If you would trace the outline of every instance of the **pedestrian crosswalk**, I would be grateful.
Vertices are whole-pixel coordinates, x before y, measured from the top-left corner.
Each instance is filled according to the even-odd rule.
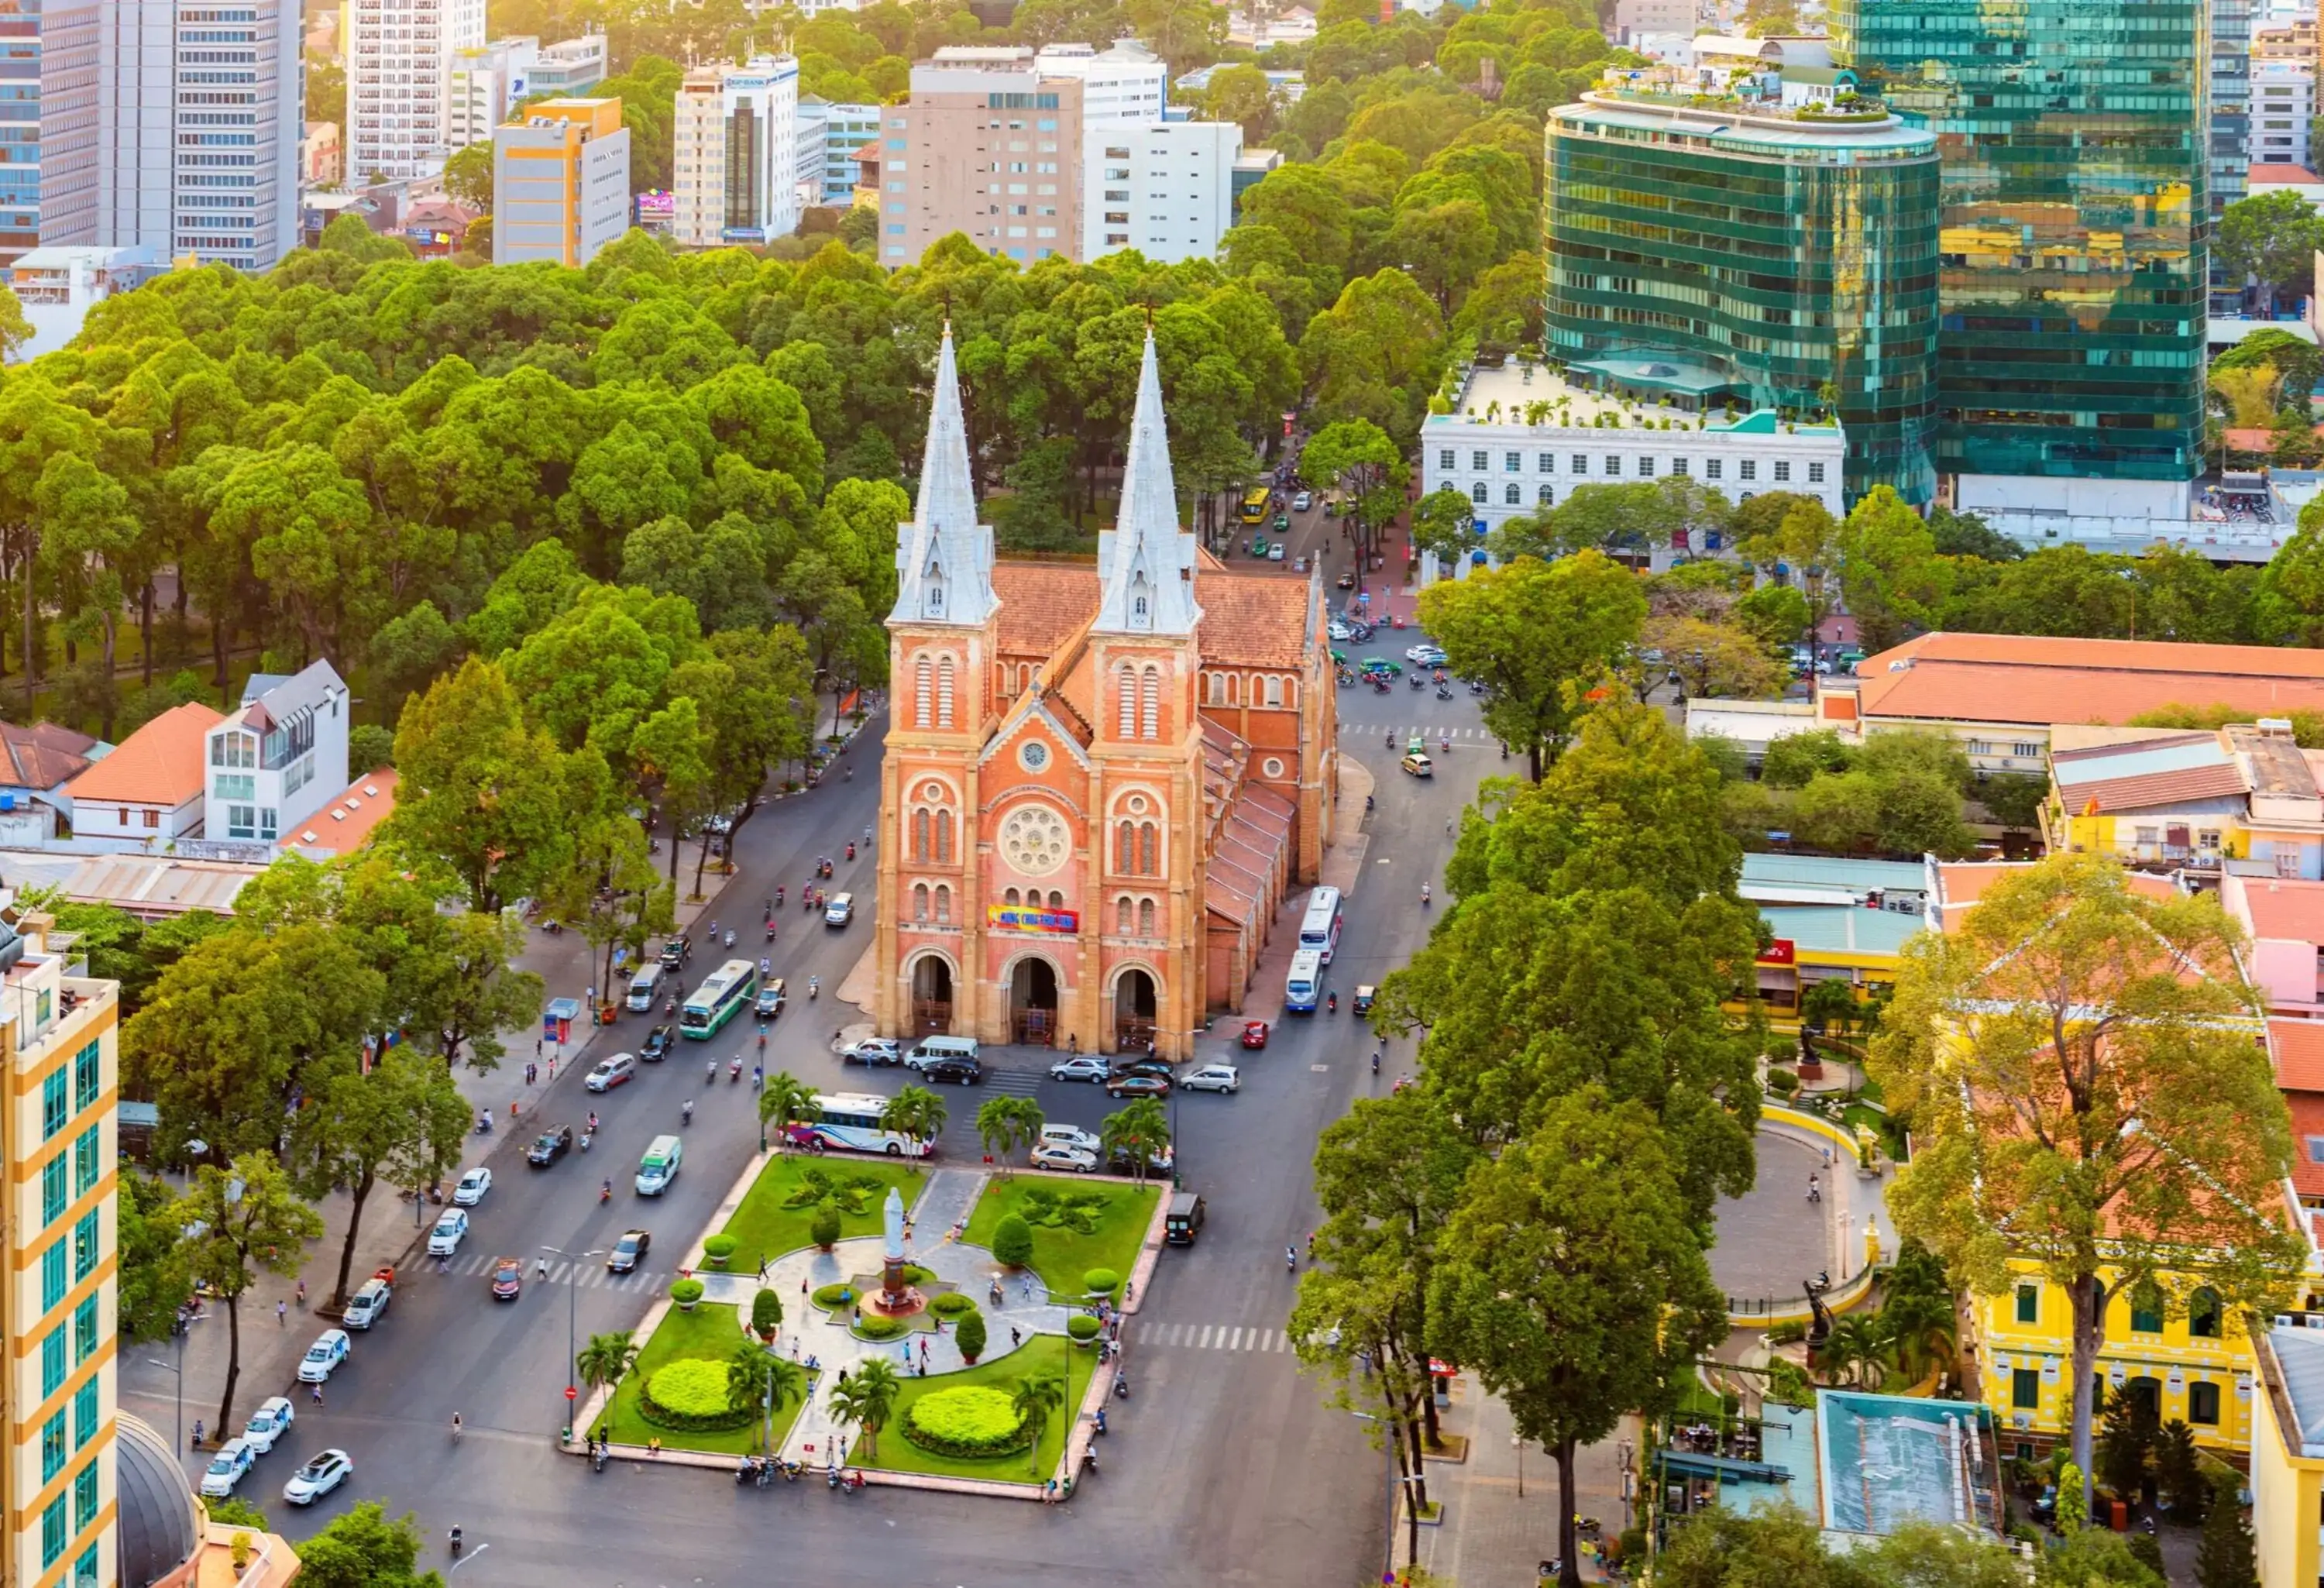
[[[985,1072],[982,1084],[987,1089],[1010,1095],[1029,1097],[1038,1095],[1043,1075],[1040,1071],[991,1068]]]
[[[1287,1353],[1293,1349],[1286,1331],[1277,1328],[1173,1322],[1135,1325],[1132,1334],[1133,1345],[1173,1347],[1197,1350]]]
[[[1448,739],[1456,743],[1465,741],[1493,741],[1493,735],[1489,730],[1479,726],[1402,726],[1379,729],[1351,725],[1343,733],[1343,738],[1350,734],[1361,736],[1378,733],[1385,739],[1392,735],[1399,746],[1410,737],[1418,736],[1433,745]]]
[[[574,1285],[578,1288],[636,1293],[655,1292],[675,1277],[673,1273],[642,1269],[627,1274],[610,1272],[601,1262],[558,1260],[550,1262],[546,1278],[540,1277],[529,1261],[525,1269],[526,1284]],[[415,1272],[418,1277],[435,1279],[480,1279],[489,1274],[499,1254],[478,1251],[454,1257],[440,1270],[435,1259],[428,1259]]]

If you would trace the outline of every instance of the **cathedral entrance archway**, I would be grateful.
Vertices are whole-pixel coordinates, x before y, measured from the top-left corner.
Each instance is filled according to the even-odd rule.
[[[954,999],[954,980],[951,965],[939,955],[930,952],[913,961],[908,970],[912,1037],[952,1034]]]
[[[1140,966],[1126,967],[1116,978],[1113,995],[1113,1051],[1142,1053],[1155,1038],[1158,992],[1154,975]]]
[[[1011,1040],[1027,1045],[1053,1046],[1058,1026],[1059,979],[1055,965],[1040,955],[1028,955],[1017,962],[1009,976],[1009,1028]]]

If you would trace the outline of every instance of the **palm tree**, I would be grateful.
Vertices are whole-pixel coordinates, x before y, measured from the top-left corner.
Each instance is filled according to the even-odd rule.
[[[816,1119],[821,1114],[813,1090],[786,1069],[776,1073],[767,1079],[758,1104],[760,1121],[762,1126],[772,1122],[782,1128]]]
[[[901,1385],[891,1364],[885,1360],[877,1358],[864,1362],[845,1388],[851,1392],[844,1417],[863,1433],[870,1450],[876,1455],[877,1436],[891,1416]]]
[[[1821,1352],[1821,1366],[1837,1381],[1843,1378],[1850,1383],[1862,1383],[1864,1368],[1880,1363],[1886,1344],[1880,1329],[1873,1318],[1853,1314],[1836,1319]]]
[[[1949,1296],[1922,1290],[1895,1294],[1886,1302],[1879,1316],[1879,1326],[1897,1355],[1899,1367],[1917,1381],[1930,1366],[1950,1359],[1955,1346],[1957,1319]]]
[[[804,1386],[804,1376],[798,1365],[775,1355],[745,1338],[738,1343],[728,1363],[727,1388],[730,1408],[737,1412],[763,1408],[764,1423],[760,1447],[771,1453],[773,1413],[798,1399]]]
[[[1169,1145],[1170,1138],[1167,1114],[1158,1098],[1139,1098],[1107,1118],[1101,1128],[1101,1139],[1110,1156],[1125,1154],[1132,1159],[1136,1180],[1142,1185],[1146,1179],[1150,1159]]]
[[[1028,1473],[1038,1471],[1040,1443],[1049,1417],[1064,1404],[1065,1394],[1063,1383],[1055,1375],[1024,1375],[1018,1380],[1011,1405],[1032,1433],[1032,1454],[1028,1463]]]
[[[881,1129],[904,1135],[917,1144],[932,1140],[940,1134],[948,1118],[948,1111],[940,1098],[928,1088],[907,1085],[890,1099],[879,1120]]]
[[[1038,1140],[1046,1117],[1033,1098],[998,1095],[981,1105],[974,1119],[983,1149],[1001,1162],[1005,1169],[1017,1147]]]
[[[641,1349],[633,1341],[632,1331],[623,1331],[593,1334],[576,1357],[575,1366],[581,1380],[592,1391],[611,1389],[632,1368]]]

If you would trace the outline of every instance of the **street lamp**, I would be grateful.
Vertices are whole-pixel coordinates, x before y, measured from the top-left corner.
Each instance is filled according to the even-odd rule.
[[[1403,1484],[1418,1481],[1416,1477],[1401,1477],[1397,1469],[1398,1451],[1397,1430],[1387,1418],[1351,1408],[1351,1415],[1359,1419],[1383,1426],[1383,1442],[1388,1460],[1386,1477],[1388,1498],[1386,1548],[1382,1583],[1392,1582],[1394,1577],[1393,1562],[1395,1547],[1396,1519],[1398,1493]]]
[[[568,1349],[566,1359],[568,1375],[565,1394],[567,1420],[565,1434],[568,1440],[577,1411],[577,1386],[575,1380],[577,1351],[576,1330],[578,1262],[604,1254],[603,1248],[570,1254],[554,1246],[543,1245],[541,1251],[573,1261],[573,1270],[568,1276]]]

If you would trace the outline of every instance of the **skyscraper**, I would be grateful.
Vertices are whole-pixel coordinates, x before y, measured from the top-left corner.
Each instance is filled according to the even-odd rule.
[[[793,57],[760,57],[740,66],[719,63],[688,71],[678,90],[672,126],[673,236],[683,246],[713,246],[726,243],[761,244],[796,231],[799,217],[797,152],[798,64]]]
[[[95,162],[101,136],[95,93],[99,0],[0,0],[0,268],[34,247],[94,241]]]
[[[2097,7],[2078,0],[1838,0],[1831,14],[1833,52],[1899,111],[1938,135],[1941,165],[1939,474],[2157,482],[2158,503],[2200,469],[2207,294],[2211,32],[2209,0],[2129,0]],[[2107,511],[2126,511],[2135,491],[2110,492]]]
[[[484,0],[350,0],[346,46],[349,125],[344,129],[347,171],[358,181],[375,175],[395,181],[432,174],[441,167],[453,134],[449,85],[456,55],[485,44]]]

